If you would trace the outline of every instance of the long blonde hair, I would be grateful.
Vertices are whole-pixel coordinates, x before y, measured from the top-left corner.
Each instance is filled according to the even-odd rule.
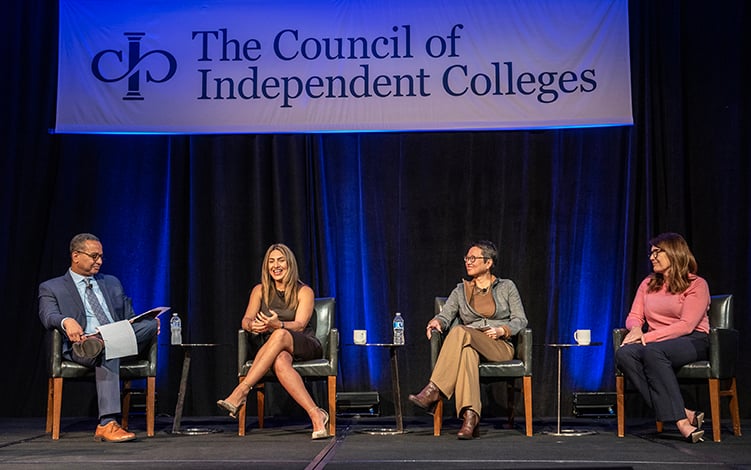
[[[276,243],[271,245],[266,251],[261,268],[261,273],[262,295],[265,303],[268,307],[272,299],[276,294],[275,282],[270,273],[268,265],[271,253],[276,250],[280,251],[286,259],[287,267],[287,271],[283,280],[285,286],[284,293],[284,298],[285,308],[290,309],[295,309],[298,303],[297,294],[300,282],[299,277],[298,267],[295,256],[291,249],[285,245],[280,243]]]
[[[658,248],[664,251],[670,262],[670,276],[668,290],[671,294],[678,294],[684,292],[690,285],[698,270],[698,265],[686,241],[680,234],[667,232],[659,235],[650,240],[650,245]],[[661,273],[652,273],[648,285],[648,292],[660,291],[666,282],[665,276]]]

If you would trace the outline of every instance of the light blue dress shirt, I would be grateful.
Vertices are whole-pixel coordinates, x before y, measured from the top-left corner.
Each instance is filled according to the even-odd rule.
[[[96,281],[93,277],[88,277],[80,275],[70,270],[70,274],[81,297],[85,309],[86,317],[86,326],[84,333],[87,335],[95,333],[100,324],[87,300],[85,291],[87,287],[87,279],[91,279],[92,288],[107,317],[111,322],[113,318],[109,310],[107,303],[104,298],[103,294]]]

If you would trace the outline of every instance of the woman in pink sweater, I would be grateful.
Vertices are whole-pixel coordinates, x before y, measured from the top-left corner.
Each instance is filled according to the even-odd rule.
[[[638,289],[625,325],[629,331],[615,355],[616,365],[634,385],[655,413],[657,421],[674,422],[682,436],[689,442],[695,443],[701,441],[704,433],[701,429],[704,413],[685,408],[684,402],[675,373],[676,369],[688,363],[707,359],[709,325],[707,313],[710,305],[710,295],[707,281],[696,275],[697,263],[684,238],[677,233],[663,233],[651,240],[649,258],[653,267],[653,273],[643,280]]]

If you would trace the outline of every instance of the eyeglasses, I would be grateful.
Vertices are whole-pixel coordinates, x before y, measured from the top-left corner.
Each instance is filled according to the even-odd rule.
[[[76,252],[84,254],[91,258],[95,263],[98,260],[103,260],[103,254],[99,253],[89,253],[84,251],[76,250]]]
[[[476,263],[474,262],[479,259],[485,260],[489,259],[489,257],[479,256],[481,257],[471,256],[465,256],[463,259],[465,263],[470,264]]]
[[[652,250],[648,253],[648,257],[649,259],[656,258],[659,254],[663,252],[664,250],[658,247]]]

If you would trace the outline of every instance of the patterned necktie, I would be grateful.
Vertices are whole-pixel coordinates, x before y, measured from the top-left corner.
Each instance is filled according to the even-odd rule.
[[[104,325],[110,323],[110,321],[104,311],[93,290],[93,286],[90,279],[85,279],[86,285],[86,297],[88,302],[100,325]]]

